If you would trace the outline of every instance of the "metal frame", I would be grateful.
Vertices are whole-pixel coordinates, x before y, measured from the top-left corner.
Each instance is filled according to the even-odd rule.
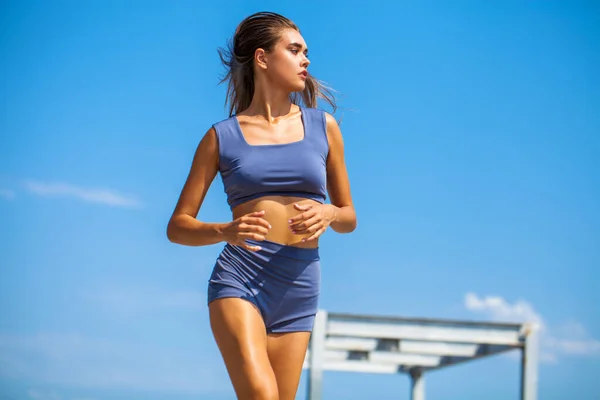
[[[521,400],[537,400],[537,379],[538,357],[537,329],[535,324],[516,324],[434,319],[423,319],[335,313],[320,310],[316,317],[304,366],[308,370],[307,391],[307,400],[322,400],[322,390],[323,372],[329,370],[368,373],[383,373],[387,374],[406,373],[411,377],[411,400],[425,400],[425,387],[424,376],[426,372],[517,349],[521,351]]]

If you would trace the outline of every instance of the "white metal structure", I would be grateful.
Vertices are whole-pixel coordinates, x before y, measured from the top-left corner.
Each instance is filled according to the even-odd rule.
[[[424,374],[428,371],[516,349],[521,350],[521,400],[537,400],[537,330],[534,324],[517,324],[391,317],[332,313],[320,310],[316,318],[304,366],[309,370],[307,400],[322,400],[322,389],[323,371],[330,370],[369,373],[406,373],[410,375],[412,400],[425,400]]]

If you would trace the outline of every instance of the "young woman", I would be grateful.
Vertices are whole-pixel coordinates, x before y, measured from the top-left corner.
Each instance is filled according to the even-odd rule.
[[[298,28],[292,21],[278,14],[263,12],[247,17],[238,26],[229,49],[220,51],[221,59],[229,71],[223,80],[228,82],[227,96],[230,103],[230,117],[213,125],[199,142],[190,171],[167,229],[168,240],[184,245],[201,246],[226,242],[209,279],[208,300],[211,327],[238,399],[294,400],[317,308],[320,289],[320,268],[318,239],[328,227],[341,234],[353,231],[357,224],[346,170],[341,132],[334,118],[329,114],[316,108],[317,97],[322,97],[335,107],[333,99],[319,82],[308,73],[307,46]],[[196,219],[200,207],[217,172],[221,175],[233,219],[227,223],[206,223]],[[324,203],[328,194],[331,204]]]

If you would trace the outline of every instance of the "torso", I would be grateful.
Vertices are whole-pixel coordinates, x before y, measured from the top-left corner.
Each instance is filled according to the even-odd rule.
[[[264,162],[285,163],[286,157],[291,157],[296,162],[300,162],[297,168],[308,163],[313,166],[312,173],[316,172],[315,161],[324,172],[327,143],[326,133],[321,127],[321,123],[311,117],[310,122],[300,108],[281,118],[281,121],[274,125],[255,117],[240,114],[231,120],[229,141],[233,138],[234,142],[228,142],[243,149],[244,159],[256,162],[256,157],[265,157]],[[265,210],[264,218],[272,226],[265,240],[287,245],[301,247],[318,247],[318,239],[304,243],[300,240],[311,236],[307,234],[301,235],[294,234],[289,227],[288,220],[302,212],[294,208],[294,203],[304,205],[321,204],[316,200],[294,195],[276,195],[267,193],[263,196],[245,201],[232,207],[232,218],[236,219],[249,213]],[[236,168],[238,152],[228,154],[228,159],[223,161],[223,169]],[[241,136],[235,141],[236,134]],[[248,155],[247,152],[253,152],[254,155]],[[240,168],[245,164],[241,161]],[[309,155],[316,150],[313,156]],[[283,159],[277,159],[283,155]]]

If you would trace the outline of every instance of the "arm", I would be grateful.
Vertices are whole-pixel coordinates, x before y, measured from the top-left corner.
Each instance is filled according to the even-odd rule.
[[[327,187],[329,195],[334,212],[333,221],[329,224],[333,230],[339,233],[349,233],[356,229],[357,223],[356,215],[352,201],[348,175],[345,163],[343,138],[339,127],[334,117],[327,113],[326,118],[327,133],[329,145],[329,154],[327,160]]]
[[[190,246],[203,246],[217,243],[223,241],[223,224],[208,223],[202,222],[196,219],[199,210],[208,190],[218,171],[218,146],[216,133],[212,127],[204,136],[200,142],[194,155],[191,168],[174,211],[167,226],[167,237],[171,242]]]

